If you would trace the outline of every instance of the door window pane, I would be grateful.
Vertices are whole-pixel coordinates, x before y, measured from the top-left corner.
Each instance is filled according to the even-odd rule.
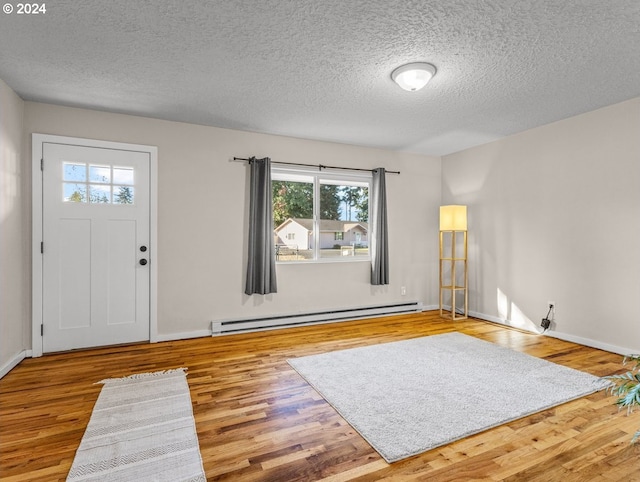
[[[63,165],[63,181],[69,181],[86,182],[87,172],[87,164],[70,163],[64,162]]]
[[[85,203],[87,202],[86,189],[86,184],[82,183],[72,183],[65,182],[63,185],[63,202],[72,202]]]
[[[113,186],[113,204],[134,204],[134,187],[130,186]]]
[[[63,162],[63,202],[89,203],[96,204],[134,204],[134,168],[126,167],[116,167],[101,165],[92,165],[84,163]]]
[[[101,185],[89,184],[89,201],[92,203],[102,203],[104,204],[111,203],[111,186],[107,185]]]
[[[99,166],[91,165],[89,169],[89,178],[90,182],[95,183],[111,183],[111,170],[110,166]]]
[[[113,184],[130,185],[134,185],[134,172],[133,168],[113,167]]]

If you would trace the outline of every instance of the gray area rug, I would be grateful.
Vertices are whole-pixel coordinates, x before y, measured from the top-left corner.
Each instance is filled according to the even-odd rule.
[[[610,384],[603,379],[459,333],[444,334],[325,353],[287,360],[289,364],[333,406],[352,427],[360,433],[387,462],[394,462],[525,416],[604,389]]]

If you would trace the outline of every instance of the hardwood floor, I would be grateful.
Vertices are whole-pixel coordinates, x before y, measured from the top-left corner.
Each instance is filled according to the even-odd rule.
[[[621,356],[548,337],[534,335],[475,320],[453,322],[440,319],[435,312],[390,317],[247,334],[82,351],[25,360],[0,381],[0,478],[3,482],[65,480],[101,387],[93,383],[105,378],[186,366],[201,450],[208,480],[265,481],[427,480],[432,481],[640,481],[640,447],[629,446],[630,438],[640,425],[640,411],[628,417],[614,406],[614,397],[602,392],[550,409],[394,464],[389,465],[285,362],[287,358],[454,331],[458,331],[599,376],[621,372]]]

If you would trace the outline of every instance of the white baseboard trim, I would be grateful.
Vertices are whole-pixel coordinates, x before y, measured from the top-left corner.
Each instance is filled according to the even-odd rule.
[[[30,356],[30,350],[24,350],[16,355],[3,366],[0,369],[0,378],[2,378],[20,363],[21,361]]]
[[[470,311],[469,316],[487,321],[523,331],[533,334],[541,335],[550,333],[549,331],[545,333],[541,327],[535,326],[535,329],[530,329],[512,324],[506,319],[472,311]]]
[[[207,337],[211,336],[211,330],[197,330],[190,332],[175,333],[163,334],[157,334],[156,338],[154,342],[176,341],[179,340]]]
[[[537,327],[536,331],[524,329],[520,327],[514,327],[516,328],[535,334],[543,334],[555,338],[610,352],[625,355],[633,354],[639,351],[606,343],[600,341],[582,337],[553,330],[549,330],[543,333],[541,327]],[[513,328],[514,326],[509,324],[508,320],[476,312],[469,312],[469,315],[477,318]]]
[[[546,333],[548,336],[575,343],[622,355],[628,355],[638,353],[637,349],[626,348],[590,339],[551,330]]]
[[[439,310],[439,305],[428,305],[423,307],[423,312],[430,311]]]

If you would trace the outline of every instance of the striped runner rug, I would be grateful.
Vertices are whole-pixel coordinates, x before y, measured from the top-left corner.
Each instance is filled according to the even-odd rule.
[[[196,431],[185,367],[173,370],[133,375],[123,378],[102,380],[103,387],[99,396],[66,481],[152,481],[193,482],[206,481]]]

